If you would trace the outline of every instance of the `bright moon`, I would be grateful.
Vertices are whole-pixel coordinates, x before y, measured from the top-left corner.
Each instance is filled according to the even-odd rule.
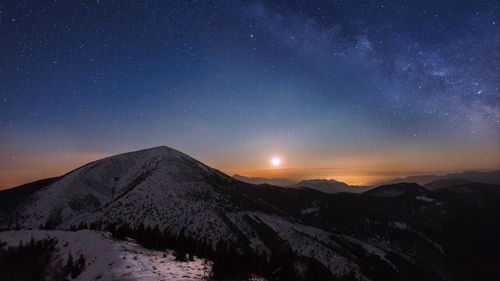
[[[281,159],[278,157],[273,157],[271,160],[272,165],[276,167],[280,166],[281,162]]]

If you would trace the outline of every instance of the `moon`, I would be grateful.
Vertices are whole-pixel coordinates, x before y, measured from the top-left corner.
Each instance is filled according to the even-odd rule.
[[[274,156],[271,160],[271,164],[275,167],[279,167],[281,164],[281,160],[280,158],[275,156],[275,158]]]

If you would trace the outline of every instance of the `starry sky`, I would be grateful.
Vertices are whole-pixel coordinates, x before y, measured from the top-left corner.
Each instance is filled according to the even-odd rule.
[[[237,173],[248,176],[285,177],[295,180],[307,178],[333,178],[353,184],[372,184],[383,179],[421,173],[500,168],[500,19],[498,2],[493,0],[443,1],[278,1],[1,1],[0,6],[0,189],[33,180],[62,174],[87,162],[118,153],[160,145],[173,147],[229,174]],[[281,167],[271,167],[270,158],[281,157]]]

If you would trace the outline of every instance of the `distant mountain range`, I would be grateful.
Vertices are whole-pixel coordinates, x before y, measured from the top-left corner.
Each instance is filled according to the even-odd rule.
[[[312,189],[326,193],[337,193],[342,192],[361,193],[373,187],[363,186],[351,186],[343,182],[337,181],[333,179],[315,179],[303,180],[299,182],[295,183],[285,178],[275,178],[253,177],[247,177],[236,174],[233,177],[244,182],[254,184],[266,184],[278,186],[282,187],[297,188],[307,188]]]
[[[254,177],[248,177],[237,174],[234,174],[233,177],[234,178],[244,182],[258,185],[261,184],[266,184],[284,187],[293,185],[295,183],[285,178],[274,178]]]
[[[164,245],[176,245],[186,251],[214,260],[214,270],[225,268],[231,278],[248,271],[259,274],[269,280],[500,280],[500,246],[500,186],[473,182],[439,183],[440,187],[430,190],[419,185],[406,183],[381,186],[359,194],[340,192],[357,188],[335,181],[314,180],[302,182],[291,188],[250,184],[229,176],[171,148],[157,147],[105,158],[85,165],[61,177],[44,180],[0,192],[0,228],[6,230],[32,229],[63,230],[89,228],[99,231],[110,231],[118,239],[132,237],[149,247],[160,248]],[[9,231],[9,237],[17,235]]]
[[[426,185],[436,181],[449,180],[463,180],[472,182],[476,182],[496,185],[500,184],[500,170],[493,171],[467,171],[459,173],[452,173],[444,175],[424,175],[412,176],[391,180],[389,183],[409,182],[416,183],[422,185]]]
[[[297,183],[292,186],[295,187],[304,187],[316,190],[327,193],[351,192],[352,193],[361,193],[368,190],[373,187],[361,186],[351,186],[343,182],[338,181],[331,179],[330,180],[324,179],[312,179],[310,180],[304,180]]]
[[[389,181],[383,184],[408,183],[416,183],[432,190],[457,185],[463,183],[469,183],[473,182],[500,185],[500,170],[495,171],[467,171],[459,173],[452,173],[444,175],[427,175],[409,176],[404,178],[400,178]],[[236,174],[232,177],[242,181],[253,184],[267,184],[285,187],[294,187],[296,188],[303,187],[312,189],[327,193],[332,193],[346,192],[357,193],[364,192],[376,186],[354,186],[332,179],[315,179],[305,180],[295,183],[285,178],[246,177]]]

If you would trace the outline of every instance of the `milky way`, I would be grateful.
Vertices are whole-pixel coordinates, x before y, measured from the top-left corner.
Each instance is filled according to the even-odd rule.
[[[91,2],[49,2],[14,1],[0,4],[0,173],[0,188],[38,177],[55,175],[101,156],[162,144],[179,149],[229,173],[237,172],[265,176],[270,155],[283,155],[282,176],[301,178],[383,174],[499,167],[500,115],[500,56],[499,7],[496,1],[315,1],[149,1],[144,3],[103,1]]]

